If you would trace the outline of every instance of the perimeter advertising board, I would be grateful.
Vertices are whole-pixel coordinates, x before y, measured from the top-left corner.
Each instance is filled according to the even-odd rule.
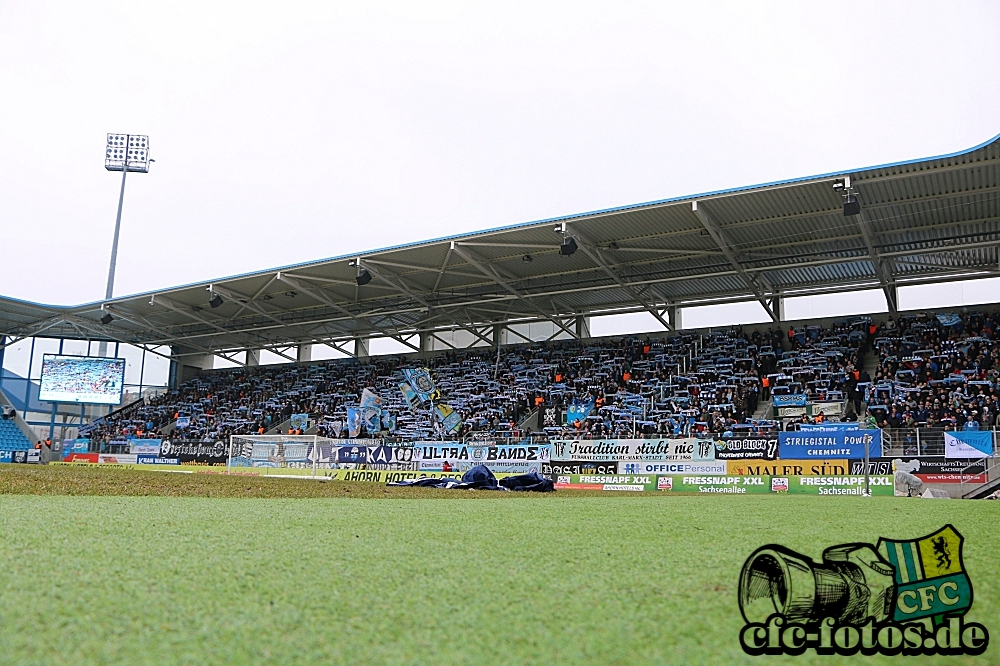
[[[882,457],[881,430],[841,430],[815,431],[779,433],[779,458],[784,460],[795,459],[858,458],[862,459],[866,457],[866,444],[868,448],[867,458]]]
[[[829,496],[844,496],[853,495],[860,496],[865,494],[866,480],[864,476],[794,476],[789,479],[787,493],[792,494],[803,494]],[[892,476],[870,476],[867,483],[872,495],[892,496],[894,492],[894,482]]]
[[[981,484],[987,481],[984,459],[917,458],[904,456],[896,458],[881,458],[869,459],[869,474],[891,475],[900,470],[911,473],[925,483],[963,483]],[[864,474],[864,460],[851,460],[851,474]]]
[[[715,459],[715,442],[709,439],[685,438],[681,439],[637,439],[553,440],[552,445],[552,461],[676,461],[683,460],[703,461]]]
[[[864,495],[865,478],[852,476],[797,476],[769,477],[694,475],[619,474],[615,475],[560,475],[555,480],[555,488],[565,490],[593,490],[623,492],[662,492],[704,494],[805,494],[831,496]],[[892,476],[874,476],[869,478],[869,487],[873,495],[892,495],[894,490]]]
[[[640,461],[638,462],[619,462],[617,471],[621,474],[661,474],[674,475],[678,474],[685,475],[727,475],[727,461],[714,461],[696,462]]]
[[[542,466],[542,473],[552,479],[559,475],[567,475],[582,474],[586,475],[605,474],[617,474],[619,462],[613,461],[572,461],[568,462],[558,461],[552,461]]]
[[[771,435],[753,436],[721,435],[715,438],[715,458],[721,460],[764,459],[771,460],[778,458],[778,435]]]
[[[733,476],[802,476],[847,475],[850,470],[850,464],[848,460],[789,461],[781,460],[773,461],[757,460],[726,461],[727,469],[726,474]]]

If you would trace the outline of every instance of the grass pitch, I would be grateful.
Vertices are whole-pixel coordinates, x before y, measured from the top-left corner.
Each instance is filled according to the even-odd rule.
[[[994,643],[982,657],[854,658],[879,663],[1000,664],[1000,502],[944,502],[888,498],[731,496],[593,495],[565,492],[544,496],[386,489],[372,485],[283,480],[228,480],[156,473],[9,468],[0,472],[0,663],[61,664],[247,664],[262,663],[411,664],[675,664],[844,663],[840,657],[747,657],[739,648],[738,574],[745,558],[758,546],[774,541],[816,558],[826,546],[849,541],[876,541],[879,536],[914,539],[951,522],[966,537],[965,561],[976,590],[970,618],[987,625]]]

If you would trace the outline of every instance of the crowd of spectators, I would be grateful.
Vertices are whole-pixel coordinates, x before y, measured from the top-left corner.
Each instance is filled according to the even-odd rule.
[[[1000,348],[995,341],[1000,327],[1000,318],[995,311],[953,314],[902,316],[896,321],[888,319],[875,343],[879,353],[879,367],[873,381],[866,387],[869,410],[875,425],[882,428],[992,429],[997,423],[998,403],[997,381],[1000,370]]]
[[[81,434],[103,440],[168,436],[209,442],[236,434],[297,433],[347,438],[347,407],[357,405],[365,388],[379,396],[383,410],[396,416],[387,430],[366,435],[404,440],[517,437],[539,428],[548,436],[602,438],[720,433],[763,422],[755,418],[760,401],[779,395],[805,395],[809,402],[843,402],[843,420],[863,420],[862,399],[869,403],[868,424],[883,427],[930,426],[990,428],[995,424],[998,347],[993,344],[997,317],[976,313],[960,316],[902,317],[877,326],[867,319],[854,319],[826,327],[808,326],[745,333],[738,329],[701,335],[681,333],[662,337],[630,337],[585,341],[559,341],[501,348],[500,354],[487,347],[448,352],[425,359],[390,356],[209,371],[150,401],[96,422]],[[428,403],[412,409],[399,389],[404,368],[428,367],[443,401],[462,416],[461,428],[447,434],[437,427]],[[862,360],[870,349],[878,349],[880,363],[874,380],[861,368]],[[308,414],[307,425],[290,426],[292,414]],[[178,418],[188,425],[175,431]]]

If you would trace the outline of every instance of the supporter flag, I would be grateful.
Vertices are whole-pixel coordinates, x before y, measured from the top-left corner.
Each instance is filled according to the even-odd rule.
[[[423,402],[430,402],[439,398],[440,394],[427,368],[421,368],[417,369],[403,369],[404,376],[419,398]]]
[[[355,407],[347,407],[347,424],[348,436],[352,438],[359,436],[361,424],[361,414],[359,408]]]
[[[461,428],[462,422],[461,415],[445,403],[438,403],[435,407],[441,425],[445,432],[451,433],[456,432]]]
[[[389,432],[394,432],[396,429],[396,414],[391,414],[387,411],[383,411],[382,416],[382,428]]]
[[[398,384],[405,401],[408,403],[411,412],[415,412],[420,403],[420,399],[408,382],[402,382]]]
[[[993,451],[992,431],[957,431],[944,433],[945,445],[945,457],[950,459],[961,458],[979,458],[992,455]]]
[[[190,426],[190,417],[177,417],[175,424],[176,429],[182,429],[186,428]]]
[[[381,398],[369,389],[365,388],[362,393],[360,404],[360,416],[362,424],[369,433],[378,433],[381,429]]]
[[[589,401],[579,402],[574,401],[567,409],[567,422],[571,424],[578,420],[582,423],[593,410],[595,406],[595,401],[592,397]]]
[[[300,429],[304,431],[308,428],[308,412],[303,414],[291,414],[290,423],[292,429]]]
[[[935,316],[943,326],[952,327],[961,324],[961,319],[959,315],[948,313],[942,313]]]

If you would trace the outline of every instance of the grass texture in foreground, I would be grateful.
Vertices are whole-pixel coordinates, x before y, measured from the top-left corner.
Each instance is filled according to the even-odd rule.
[[[976,590],[971,618],[987,625],[994,643],[982,657],[859,658],[876,663],[1000,664],[1000,591],[997,587],[1000,503],[908,500],[893,498],[584,496],[561,493],[543,496],[493,496],[475,492],[476,501],[429,499],[241,499],[145,497],[0,496],[0,663],[79,664],[224,664],[271,663],[400,664],[786,664],[844,663],[841,657],[745,657],[736,636],[742,623],[736,601],[737,577],[744,559],[758,546],[774,541],[816,558],[829,545],[888,537],[915,538],[951,522],[966,538],[965,561]]]

